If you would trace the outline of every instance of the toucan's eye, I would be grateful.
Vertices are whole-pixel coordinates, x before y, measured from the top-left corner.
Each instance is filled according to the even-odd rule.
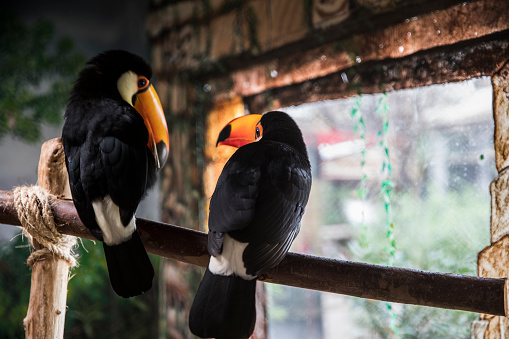
[[[258,122],[258,124],[256,126],[255,134],[255,138],[257,141],[261,137],[263,133],[263,129],[260,122]]]
[[[138,91],[142,91],[144,90],[148,87],[149,83],[148,79],[142,76],[139,76],[137,85],[138,89]]]

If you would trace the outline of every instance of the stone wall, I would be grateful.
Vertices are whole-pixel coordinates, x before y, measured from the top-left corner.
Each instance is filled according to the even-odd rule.
[[[493,108],[495,123],[495,149],[496,165],[499,175],[490,186],[492,201],[491,226],[491,245],[482,250],[478,256],[478,273],[480,277],[509,278],[509,174],[507,170],[509,165],[509,134],[507,133],[509,125],[509,62],[492,76],[493,94]],[[480,318],[472,327],[477,329],[472,331],[472,338],[509,338],[509,319],[505,317],[498,317],[481,313]],[[507,280],[506,283],[506,314],[508,314],[507,303]]]

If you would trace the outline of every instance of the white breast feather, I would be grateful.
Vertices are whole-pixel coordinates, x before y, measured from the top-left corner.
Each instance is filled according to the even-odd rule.
[[[256,276],[248,275],[242,259],[242,254],[249,243],[242,243],[232,238],[226,233],[224,237],[222,253],[214,257],[212,255],[209,263],[209,270],[214,274],[227,276],[232,275],[240,276],[244,279],[249,280],[256,278]]]
[[[113,202],[108,194],[105,198],[93,201],[92,204],[95,214],[96,220],[103,234],[103,239],[106,244],[112,246],[117,245],[130,239],[133,233],[136,229],[134,216],[128,225],[124,226],[120,217],[119,207]]]

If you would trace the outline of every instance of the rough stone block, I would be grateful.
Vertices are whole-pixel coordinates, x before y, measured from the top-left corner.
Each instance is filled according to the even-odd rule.
[[[163,30],[178,26],[187,24],[194,20],[195,21],[199,21],[205,18],[206,15],[214,15],[223,5],[225,0],[209,0],[207,4],[207,13],[204,5],[204,1],[194,0],[184,0],[163,7],[149,13],[146,22],[146,27],[150,36],[154,36],[160,34]]]
[[[331,0],[329,1],[313,1],[313,14],[312,12],[313,26],[316,28],[325,28],[343,21],[349,16],[349,0]]]
[[[235,37],[236,31],[240,30],[235,25],[236,15],[236,11],[233,11],[215,18],[210,22],[210,37],[211,41],[210,50],[210,57],[215,60],[217,60],[228,55],[231,55],[235,50]]]
[[[483,339],[505,339],[509,338],[509,319],[506,317],[495,317],[490,320],[483,337]]]
[[[271,22],[270,33],[269,35],[271,40],[269,44],[270,48],[276,48],[288,43],[297,41],[305,36],[309,29],[305,23],[305,16],[304,1],[286,0],[280,0],[278,1],[270,1]]]
[[[201,8],[200,2],[195,0],[189,0],[185,1],[180,1],[173,5],[168,6],[161,11],[165,13],[164,20],[167,27],[170,27],[185,23],[191,19]]]
[[[271,18],[267,15],[269,6],[267,1],[258,1],[250,1],[243,9],[241,13],[242,31],[242,45],[243,51],[248,51],[254,54],[257,54],[266,51],[269,47],[270,40],[269,33],[271,22]]]
[[[182,83],[178,81],[174,81],[167,86],[168,99],[164,98],[160,98],[162,103],[164,101],[168,101],[169,108],[172,113],[176,114],[186,109],[187,107],[187,98],[185,89]]]
[[[484,339],[484,336],[487,328],[489,324],[489,320],[476,320],[472,322],[471,327],[471,339]]]
[[[492,182],[490,186],[491,198],[491,244],[496,242],[509,233],[509,173],[507,172]]]
[[[209,112],[206,118],[205,139],[204,153],[205,157],[205,166],[203,175],[204,191],[204,195],[206,199],[206,205],[204,210],[208,215],[208,204],[213,193],[218,178],[225,164],[237,149],[229,146],[216,147],[217,137],[224,126],[231,120],[244,114],[244,105],[241,97],[235,97],[235,98],[215,103],[213,107]],[[207,229],[206,223],[202,229]],[[209,220],[207,214],[205,220]]]
[[[506,63],[504,67],[492,77],[493,91],[493,108],[495,123],[495,155],[497,170],[501,171],[509,166],[509,84],[509,63]]]
[[[153,69],[156,73],[161,72],[176,73],[175,70],[181,70],[198,67],[200,60],[199,58],[205,51],[206,44],[205,43],[206,36],[204,26],[194,27],[189,24],[178,29],[169,30],[166,34],[162,35],[160,39],[154,42],[152,47],[153,55],[152,61]]]
[[[495,243],[483,249],[478,255],[478,277],[501,278],[505,278],[509,277],[509,236],[505,236]],[[485,314],[480,314],[480,319],[490,319],[495,317],[493,315]],[[505,296],[509,295],[507,290],[508,285],[506,281],[506,289]],[[506,312],[507,314],[507,299],[505,301]]]

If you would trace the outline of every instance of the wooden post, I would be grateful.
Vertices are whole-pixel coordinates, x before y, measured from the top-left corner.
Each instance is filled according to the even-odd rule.
[[[31,287],[28,311],[23,323],[25,328],[26,338],[34,339],[39,338],[63,338],[66,307],[67,285],[69,277],[69,262],[48,251],[37,259],[32,265]],[[38,185],[59,198],[70,197],[67,175],[65,168],[64,150],[60,139],[52,139],[42,144],[38,172]],[[35,251],[44,248],[34,239],[33,244]]]

